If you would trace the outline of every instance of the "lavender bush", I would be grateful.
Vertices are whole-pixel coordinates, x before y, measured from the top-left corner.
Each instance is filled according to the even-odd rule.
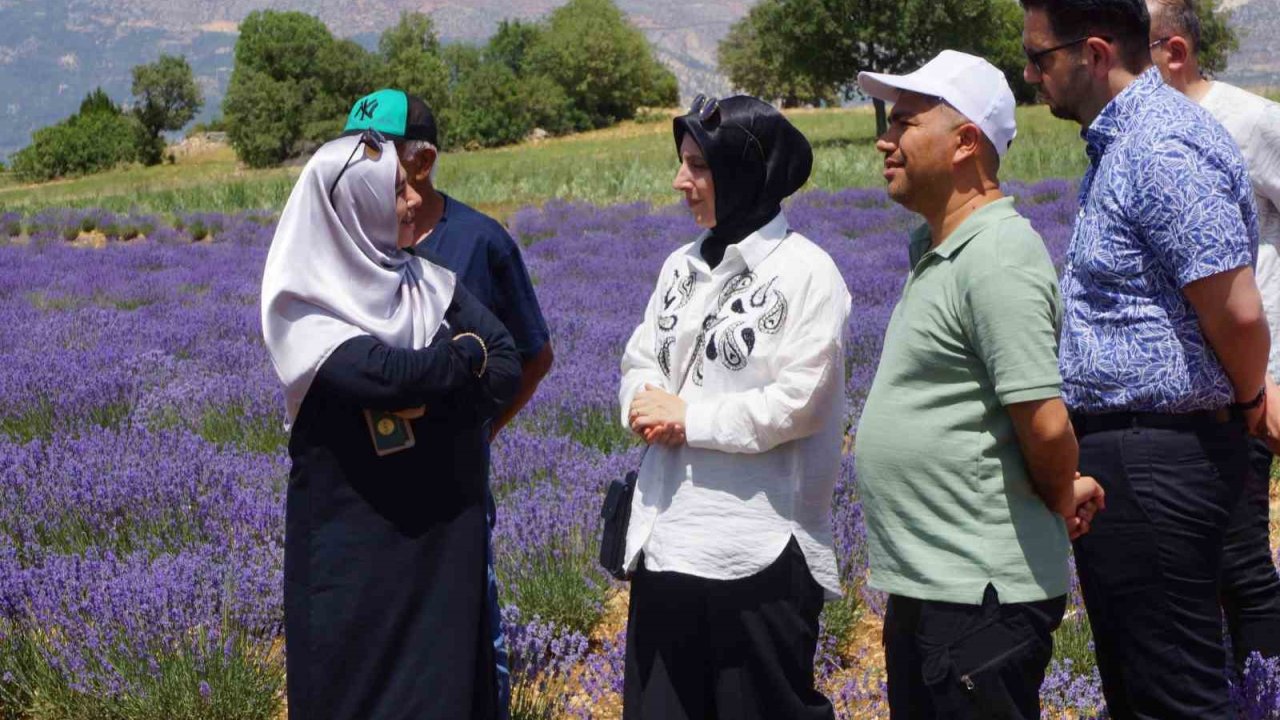
[[[282,567],[283,494],[288,475],[281,395],[259,336],[258,292],[274,222],[263,214],[181,216],[175,224],[93,210],[61,210],[29,216],[0,215],[0,513],[0,718],[55,717],[166,718],[279,718],[283,709]],[[556,342],[557,365],[528,408],[492,449],[492,484],[501,509],[494,540],[516,685],[516,718],[617,717],[626,635],[609,599],[622,589],[595,566],[602,489],[637,463],[639,446],[616,422],[619,355],[643,308],[663,258],[697,231],[680,207],[548,205],[512,217]],[[916,219],[887,202],[882,191],[847,190],[801,194],[787,207],[791,224],[828,250],[844,274],[855,302],[846,337],[850,435],[876,367],[884,330],[907,269],[904,238]],[[820,681],[844,717],[884,717],[883,678],[874,643],[858,635],[883,608],[883,597],[865,586],[866,541],[852,458],[844,459],[832,516],[846,595],[824,611],[818,661]],[[1047,716],[1096,717],[1103,709],[1086,620],[1075,593],[1045,688]],[[1068,182],[1009,187],[1059,259],[1068,237],[1076,200]],[[1277,718],[1280,675],[1276,665],[1255,661],[1232,690],[1244,718]]]

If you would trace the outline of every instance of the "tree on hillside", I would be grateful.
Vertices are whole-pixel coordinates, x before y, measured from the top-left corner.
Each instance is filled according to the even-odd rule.
[[[537,24],[516,20],[502,20],[494,34],[489,40],[484,51],[486,58],[504,64],[518,75],[526,71],[526,59],[530,50],[538,41],[541,31]]]
[[[146,165],[155,165],[162,162],[165,144],[161,132],[179,130],[192,120],[203,104],[203,95],[185,58],[180,56],[161,55],[157,62],[133,67],[132,92],[135,98],[134,116],[138,119],[142,132],[138,145],[138,159]]]
[[[451,88],[452,105],[445,111],[448,130],[447,141],[449,146],[467,148],[491,147],[519,142],[524,139],[537,127],[553,134],[570,133],[576,126],[587,125],[563,89],[550,78],[540,74],[519,74],[506,63],[473,46],[453,46],[449,51],[451,58],[451,75],[455,78]]]
[[[135,117],[125,114],[99,87],[82,101],[79,112],[57,124],[37,130],[33,135],[31,144],[14,154],[11,159],[12,170],[23,180],[38,182],[56,178],[98,172],[135,159],[139,125]]]
[[[379,51],[384,67],[381,85],[401,89],[422,98],[432,109],[439,121],[449,104],[449,68],[441,54],[441,48],[433,21],[422,13],[404,12],[397,24],[383,33],[379,41]]]
[[[95,90],[90,92],[82,101],[77,114],[83,115],[95,112],[103,112],[115,114],[121,114],[121,110],[101,87],[97,87]]]
[[[985,56],[1004,71],[1019,98],[1030,99],[1033,91],[1020,79],[1024,60],[1020,55],[1021,13],[1017,0],[763,0],[771,7],[763,11],[771,22],[766,26],[780,57],[773,68],[775,85],[790,74],[806,78],[818,88],[835,88],[848,98],[857,95],[856,78],[858,71],[899,73],[912,71],[942,50],[950,48]],[[878,132],[883,132],[885,121],[884,103],[876,102]]]
[[[1200,67],[1209,75],[1215,75],[1226,70],[1229,56],[1239,48],[1239,36],[1230,23],[1231,11],[1222,8],[1220,0],[1198,0],[1196,7],[1201,26],[1201,42],[1197,54]]]
[[[252,68],[236,67],[223,104],[223,113],[227,120],[228,138],[240,161],[251,167],[261,168],[275,165],[290,157],[298,140],[302,135],[303,102],[288,80],[279,80]]]
[[[734,87],[756,97],[779,101],[783,107],[793,107],[806,104],[816,105],[834,102],[839,93],[834,86],[817,82],[807,74],[788,68],[786,48],[772,28],[777,21],[779,3],[766,1],[754,6],[748,14],[733,24],[717,50],[718,67],[728,78]]]
[[[527,56],[529,72],[548,76],[562,87],[574,105],[595,128],[634,117],[636,109],[643,106],[670,106],[678,101],[678,90],[674,75],[654,59],[651,47],[641,32],[630,23],[611,0],[571,0],[550,14],[543,29]]]
[[[335,40],[320,19],[298,12],[253,11],[242,22],[235,50],[235,63],[223,106],[230,142],[243,162],[256,167],[278,164],[298,152],[338,135],[352,100],[377,88],[384,67],[382,62],[351,40]]]

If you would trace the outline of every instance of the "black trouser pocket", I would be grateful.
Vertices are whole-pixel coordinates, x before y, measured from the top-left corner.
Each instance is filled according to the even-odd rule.
[[[1044,638],[1022,614],[1000,614],[979,620],[977,626],[945,644],[922,651],[922,675],[929,692],[938,718],[998,720],[1026,718],[1032,720],[1040,717],[1039,691],[1052,650],[1051,641]]]

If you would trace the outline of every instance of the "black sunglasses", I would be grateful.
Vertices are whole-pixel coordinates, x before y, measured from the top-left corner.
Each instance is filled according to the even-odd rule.
[[[717,98],[713,97],[709,97],[703,94],[698,94],[695,98],[689,110],[690,114],[697,114],[699,121],[705,124],[713,117],[716,116],[719,110],[719,103]]]
[[[328,193],[330,204],[333,205],[333,195],[339,181],[350,165],[352,159],[362,147],[366,147],[376,155],[380,154],[383,149],[383,144],[387,142],[386,137],[376,129],[368,129],[361,132],[358,137],[358,141],[340,171],[331,184]]]
[[[1040,64],[1040,60],[1051,53],[1077,45],[1085,42],[1092,37],[1098,37],[1109,43],[1112,42],[1112,38],[1107,36],[1086,36],[1052,47],[1037,51],[1032,51],[1024,45],[1023,50],[1029,63],[1036,68],[1037,72],[1044,72]]]
[[[714,119],[718,125],[720,106],[717,98],[699,94],[695,98],[690,107],[689,113],[697,115],[700,122],[705,126],[709,126],[709,121]],[[734,124],[747,135],[748,145],[754,148],[762,163],[765,162],[765,154],[759,140],[747,128]]]

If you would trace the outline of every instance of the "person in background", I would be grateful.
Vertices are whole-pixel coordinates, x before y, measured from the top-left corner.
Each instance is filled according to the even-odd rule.
[[[1080,206],[1061,277],[1064,313],[1060,358],[1064,394],[1080,444],[1080,472],[1096,477],[1106,492],[1107,508],[1074,547],[1106,702],[1113,718],[1212,720],[1235,717],[1229,694],[1218,589],[1225,533],[1249,471],[1248,434],[1266,437],[1268,405],[1279,402],[1265,383],[1270,337],[1253,269],[1258,239],[1257,217],[1243,158],[1227,131],[1204,110],[1164,83],[1151,61],[1149,16],[1144,0],[1023,0],[1024,79],[1038,87],[1054,115],[1080,123],[1090,163],[1079,190]]]
[[[423,99],[396,89],[382,89],[359,100],[352,106],[344,134],[355,134],[373,128],[394,140],[412,187],[423,199],[421,209],[414,215],[414,250],[456,273],[463,285],[502,322],[514,339],[521,358],[522,371],[520,387],[515,396],[486,430],[490,441],[524,408],[553,364],[554,357],[548,329],[519,248],[504,227],[494,219],[439,191],[434,184],[439,163],[438,130],[433,113]],[[490,544],[488,551],[490,580],[489,601],[492,618],[501,718],[506,718],[510,697],[510,676],[504,635],[501,631],[496,578],[493,568],[493,551]],[[496,507],[490,491],[488,497],[490,528],[496,521]]]
[[[887,329],[879,366],[858,425],[855,457],[869,545],[871,586],[889,593],[883,632],[891,718],[906,719],[1034,720],[1041,717],[1039,692],[1053,650],[1052,634],[1064,615],[1068,585],[1068,537],[1083,535],[1105,498],[1095,479],[1077,475],[1077,444],[1062,396],[1056,349],[1061,303],[1054,267],[1041,238],[1001,190],[997,171],[1016,134],[1013,93],[1000,70],[981,58],[947,49],[915,72],[902,76],[862,72],[857,79],[863,93],[893,104],[888,131],[878,139],[889,197],[926,221],[910,236],[910,273]]]
[[[497,697],[486,595],[486,443],[481,429],[514,397],[519,381],[518,355],[508,332],[446,269],[404,251],[413,243],[412,217],[420,202],[391,144],[372,132],[333,141],[321,147],[306,165],[283,211],[267,257],[262,286],[261,313],[264,340],[285,395],[292,466],[286,501],[284,588],[289,713],[294,718],[339,720],[495,718]]]
[[[1150,42],[1152,58],[1167,83],[1207,109],[1229,132],[1244,156],[1258,212],[1260,239],[1254,271],[1271,332],[1271,351],[1268,367],[1269,381],[1280,378],[1280,170],[1280,104],[1234,86],[1202,76],[1198,60],[1201,43],[1200,23],[1195,0],[1149,0],[1147,6],[1151,16]],[[1247,657],[1256,651],[1266,657],[1280,657],[1280,577],[1271,553],[1269,537],[1269,488],[1274,454],[1263,440],[1250,438],[1252,469],[1228,526],[1223,548],[1221,600],[1227,619],[1237,671],[1242,671]]]

